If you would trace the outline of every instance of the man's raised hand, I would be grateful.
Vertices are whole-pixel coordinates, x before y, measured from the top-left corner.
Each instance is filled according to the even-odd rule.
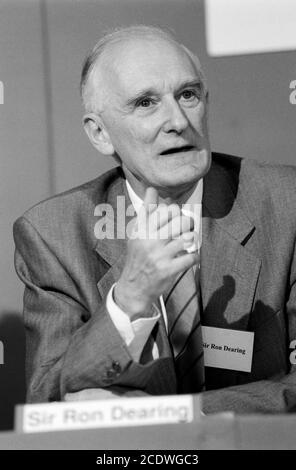
[[[149,316],[152,303],[156,301],[158,297],[168,290],[175,278],[182,272],[188,269],[198,262],[198,256],[196,252],[188,254],[185,250],[191,246],[194,241],[194,222],[192,218],[182,214],[180,207],[176,204],[168,204],[160,203],[156,188],[147,188],[143,204],[137,218],[134,233],[128,244],[126,261],[121,275],[115,287],[114,292],[115,301],[121,309],[125,311],[133,320],[139,317]]]

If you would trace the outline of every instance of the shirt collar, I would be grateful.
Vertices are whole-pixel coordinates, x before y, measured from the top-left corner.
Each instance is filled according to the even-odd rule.
[[[184,205],[183,205],[185,209],[187,209],[194,213],[195,213],[195,211],[190,209],[192,207],[196,204],[200,205],[202,201],[203,189],[203,179],[200,179],[197,184],[194,190]],[[133,189],[128,181],[126,179],[126,185],[129,196],[135,210],[138,215],[138,213],[143,204],[143,200],[139,197]]]

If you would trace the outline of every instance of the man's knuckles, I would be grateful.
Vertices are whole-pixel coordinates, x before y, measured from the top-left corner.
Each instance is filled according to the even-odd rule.
[[[174,238],[178,238],[181,234],[192,231],[194,228],[194,222],[192,218],[182,215],[175,217],[169,221],[166,225],[161,227],[159,231],[160,237],[161,239],[168,238],[166,239]]]
[[[159,203],[157,210],[150,214],[148,221],[149,224],[151,229],[157,229],[162,226],[166,224],[172,219],[179,216],[181,212],[179,206],[175,204],[168,205],[161,203],[160,205]]]

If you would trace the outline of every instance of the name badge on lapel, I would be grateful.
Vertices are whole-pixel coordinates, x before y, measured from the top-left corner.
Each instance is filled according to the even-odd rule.
[[[252,360],[253,353],[254,333],[229,329],[225,329],[212,327],[202,326],[203,347],[204,355],[204,362],[205,366],[226,369],[248,372],[251,372]]]

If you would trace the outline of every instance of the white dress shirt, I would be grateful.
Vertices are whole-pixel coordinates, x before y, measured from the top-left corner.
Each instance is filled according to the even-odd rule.
[[[167,316],[164,302],[162,296],[160,296],[160,302],[161,310],[154,304],[158,313],[151,317],[144,317],[131,321],[129,315],[120,309],[114,300],[113,293],[115,283],[111,288],[107,296],[106,304],[107,310],[114,324],[125,342],[134,361],[138,362],[144,347],[149,337],[154,326],[162,314],[167,329]],[[182,214],[191,216],[194,220],[194,230],[197,235],[197,248],[195,245],[187,250],[189,252],[200,248],[202,240],[201,214],[203,185],[203,180],[200,179],[195,189],[187,201],[182,207]],[[138,214],[143,202],[135,192],[126,179],[126,184],[128,193],[136,213]],[[158,358],[159,354],[156,342],[154,342],[152,353],[154,359]]]

